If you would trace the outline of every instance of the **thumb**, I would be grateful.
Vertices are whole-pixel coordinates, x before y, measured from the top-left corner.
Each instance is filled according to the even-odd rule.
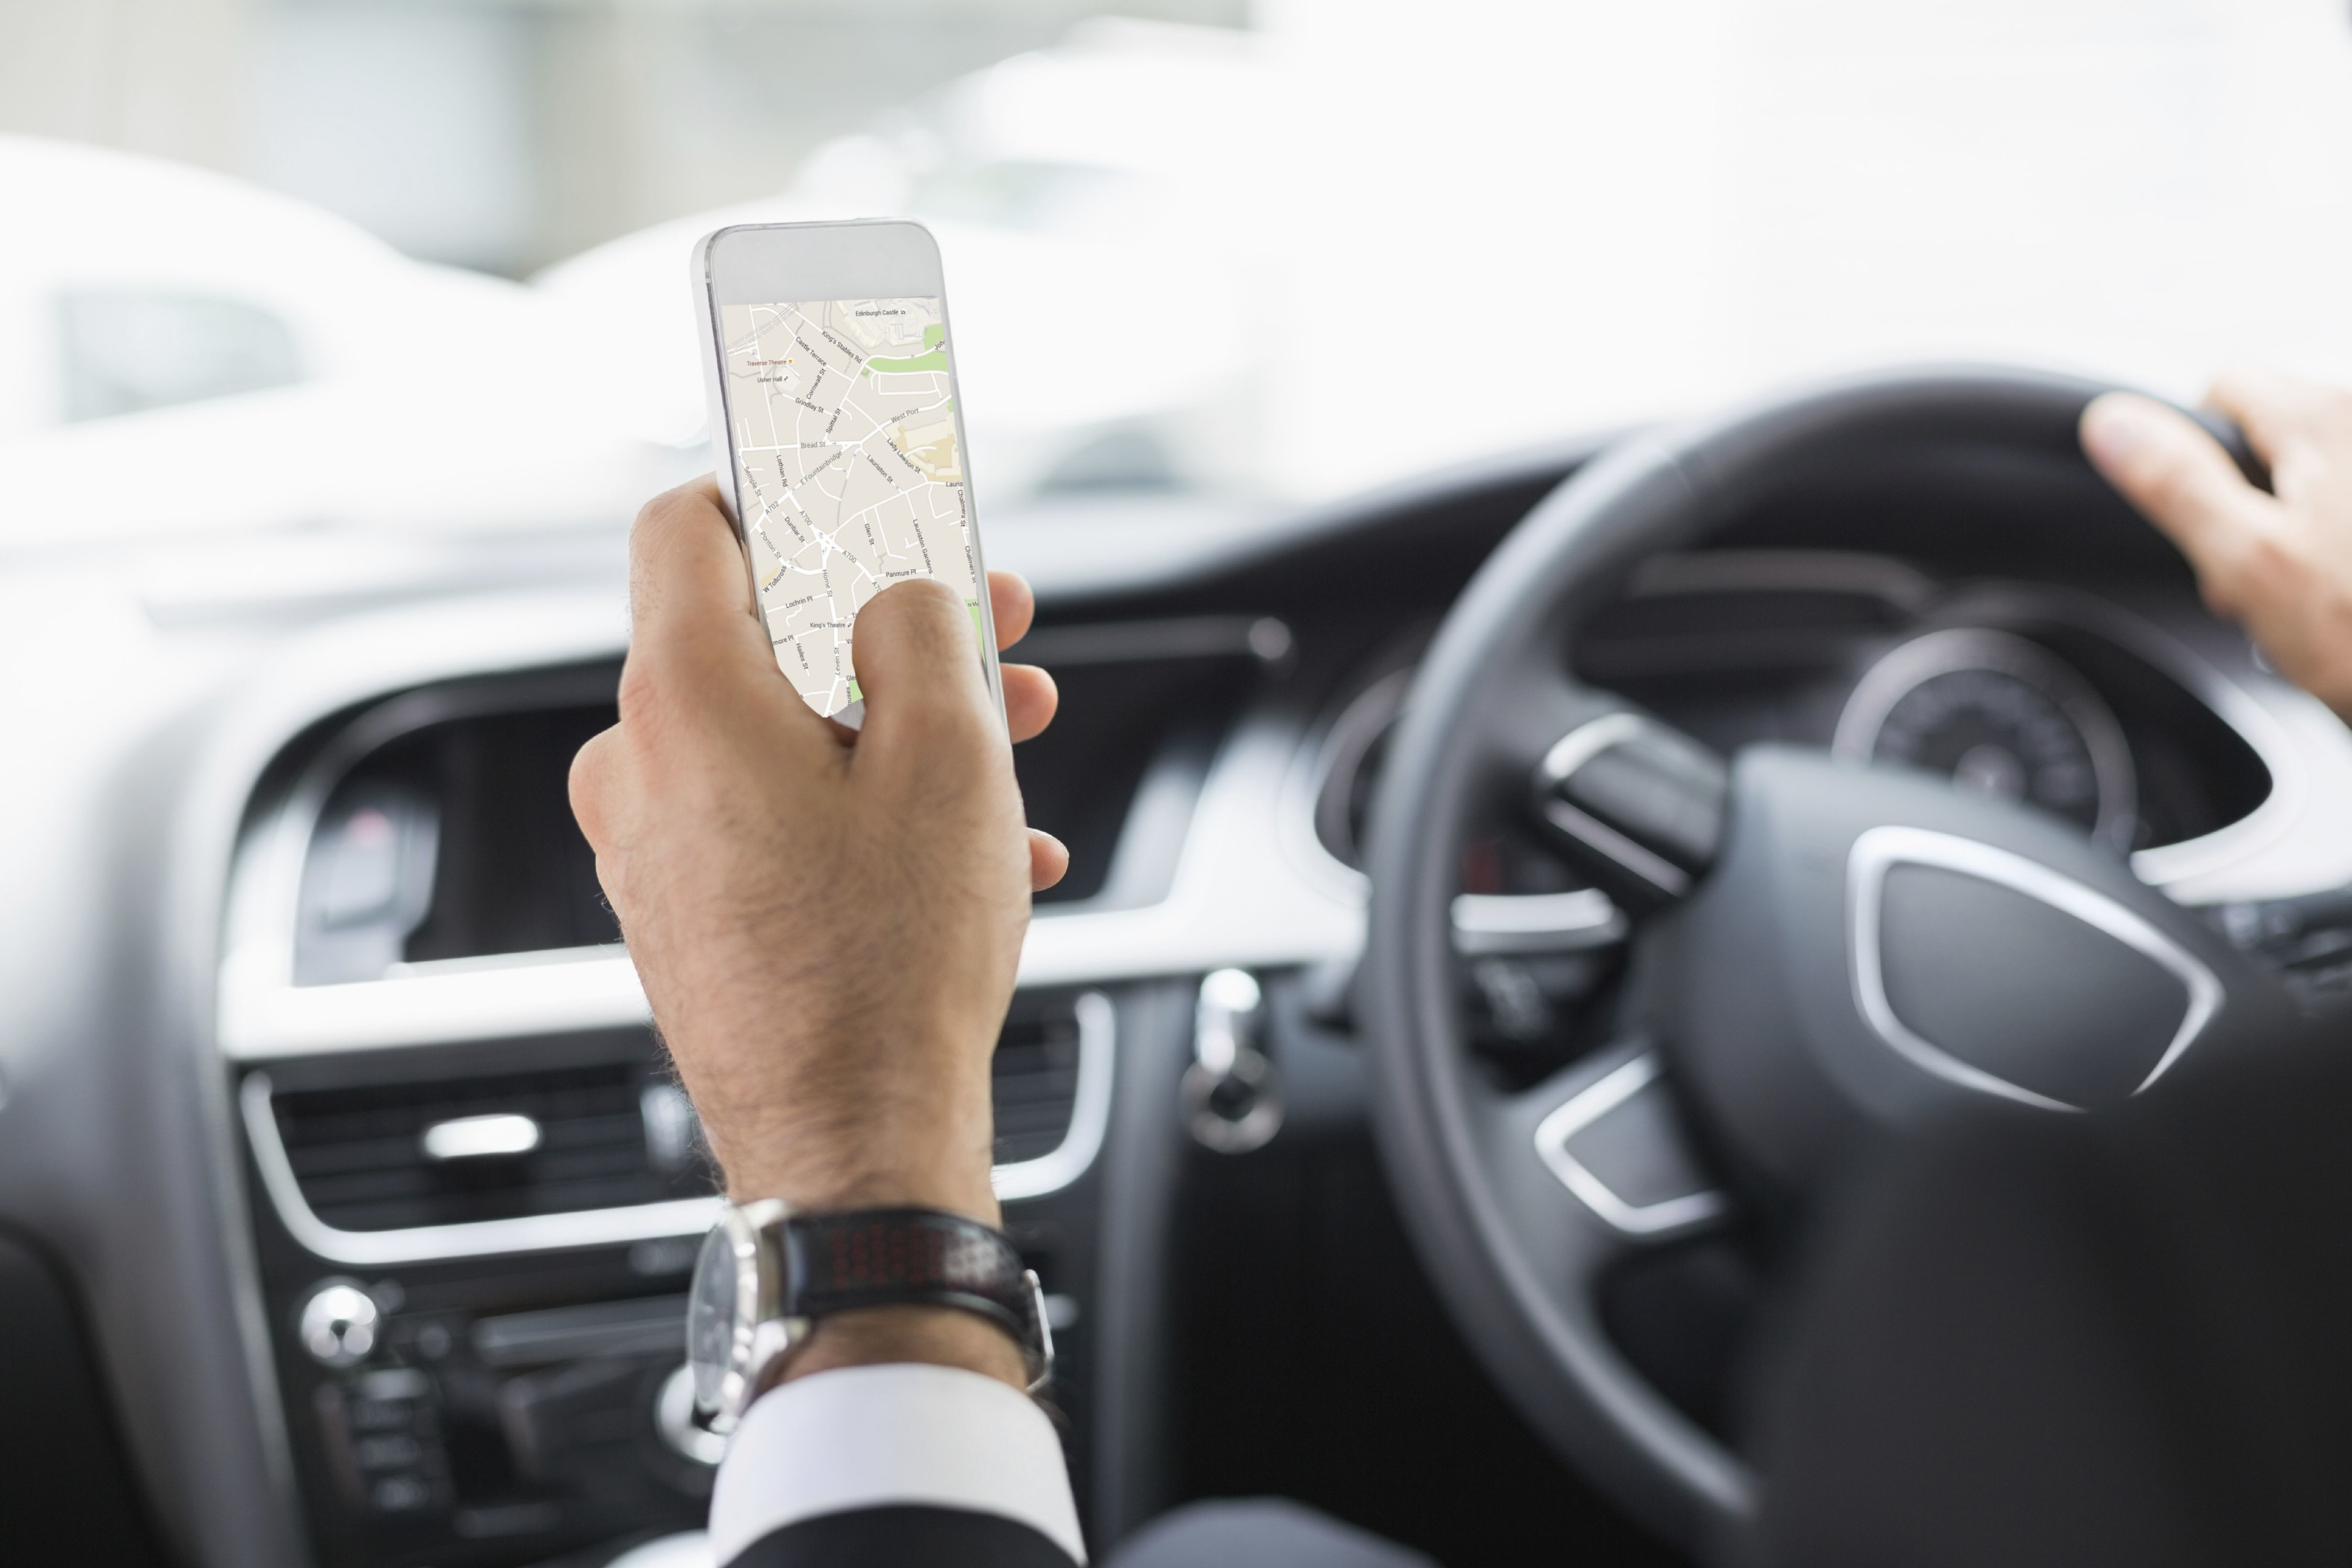
[[[854,661],[867,710],[856,749],[857,763],[881,763],[929,752],[950,739],[1010,746],[982,671],[982,651],[971,611],[952,591],[936,581],[914,578],[886,590],[860,609],[854,631]]]
[[[2085,453],[2100,474],[2186,553],[2201,576],[2209,577],[2235,560],[2251,539],[2273,526],[2277,501],[2249,485],[2223,447],[2204,429],[2177,409],[2137,394],[2115,392],[2093,399],[2082,415],[2078,429]]]

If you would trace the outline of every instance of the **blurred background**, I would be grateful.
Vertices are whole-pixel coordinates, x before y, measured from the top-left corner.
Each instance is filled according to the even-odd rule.
[[[907,213],[933,225],[947,252],[980,502],[990,511],[1293,505],[1549,437],[1672,416],[1821,371],[1916,358],[1994,358],[2088,371],[2187,397],[2235,356],[2352,376],[2352,310],[2339,284],[2352,224],[2352,29],[2343,0],[119,0],[0,1],[0,548],[106,533],[336,527],[474,533],[624,520],[646,489],[708,467],[683,270],[692,237],[726,220]]]

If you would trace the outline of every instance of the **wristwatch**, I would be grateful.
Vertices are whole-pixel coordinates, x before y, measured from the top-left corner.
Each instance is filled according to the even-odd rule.
[[[808,1337],[816,1320],[834,1313],[884,1305],[935,1305],[968,1311],[996,1324],[1021,1344],[1034,1393],[1050,1377],[1054,1352],[1039,1280],[1002,1232],[961,1215],[923,1208],[886,1208],[828,1214],[802,1214],[772,1198],[730,1207],[702,1245],[690,1293],[687,1338],[697,1404],[713,1432],[730,1433],[779,1365]]]

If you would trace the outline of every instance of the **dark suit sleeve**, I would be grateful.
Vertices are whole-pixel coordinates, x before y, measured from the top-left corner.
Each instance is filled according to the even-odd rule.
[[[938,1507],[908,1505],[861,1509],[802,1520],[754,1541],[722,1568],[1076,1568],[1072,1559],[1043,1533],[999,1515]]]

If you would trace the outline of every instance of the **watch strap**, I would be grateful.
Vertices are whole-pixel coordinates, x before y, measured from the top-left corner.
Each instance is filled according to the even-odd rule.
[[[995,1323],[1022,1345],[1034,1381],[1043,1381],[1054,1354],[1035,1279],[1004,1234],[967,1216],[926,1208],[903,1207],[791,1215],[780,1226],[783,1292],[780,1307],[783,1316],[814,1319],[844,1311],[887,1305],[940,1305],[973,1313]]]

